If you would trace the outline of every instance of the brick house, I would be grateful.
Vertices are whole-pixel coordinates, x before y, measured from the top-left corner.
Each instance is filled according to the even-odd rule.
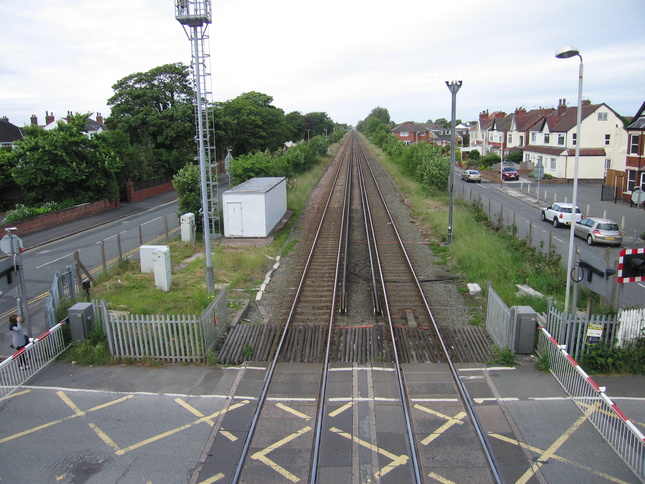
[[[0,147],[14,147],[15,142],[23,138],[23,134],[22,129],[16,126],[9,122],[9,120],[6,116],[1,118],[0,119]]]
[[[389,131],[399,139],[409,145],[419,143],[427,143],[444,147],[450,145],[450,128],[444,128],[443,126],[430,123],[424,123],[406,122],[396,126]],[[455,139],[458,147],[463,144],[463,138],[460,134],[460,130],[456,129]]]
[[[534,165],[541,161],[546,173],[556,178],[573,179],[576,139],[577,107],[567,107],[565,99],[560,99],[557,108],[540,108],[529,110],[519,108],[509,115],[502,112],[481,112],[477,125],[471,129],[471,147],[480,150],[482,155],[507,153],[514,150],[524,150],[524,161]],[[605,180],[610,170],[623,170],[625,162],[625,132],[623,119],[606,104],[592,104],[588,101],[583,101],[582,112],[579,178],[591,180]]]
[[[622,194],[624,199],[629,200],[635,187],[640,187],[641,190],[645,190],[645,160],[643,156],[645,153],[645,140],[644,136],[645,126],[645,101],[629,125],[626,128],[628,136],[626,160],[624,174],[624,178],[622,187],[618,184],[613,185],[622,188]]]

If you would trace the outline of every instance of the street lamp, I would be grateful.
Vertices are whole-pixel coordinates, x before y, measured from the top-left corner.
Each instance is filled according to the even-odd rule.
[[[456,152],[455,129],[456,131],[456,95],[462,85],[462,81],[444,81],[452,94],[451,132],[451,156],[450,163],[449,186],[449,209],[448,232],[448,244],[451,244],[453,232],[453,220],[454,198],[454,176]]]
[[[580,135],[581,123],[582,99],[583,73],[583,60],[578,49],[572,46],[566,46],[557,50],[555,54],[556,58],[563,59],[577,56],[580,60],[579,69],[578,98],[576,129],[576,139],[573,186],[572,206],[572,222],[571,222],[568,252],[566,289],[564,311],[565,317],[569,315],[570,295],[571,281],[573,276],[574,256],[574,243],[576,216],[578,181],[578,174],[580,147],[581,139]],[[574,306],[573,310],[575,314],[576,309]]]

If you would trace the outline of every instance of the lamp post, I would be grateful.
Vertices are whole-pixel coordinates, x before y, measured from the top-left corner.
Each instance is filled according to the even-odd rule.
[[[444,81],[452,94],[451,128],[451,156],[450,163],[449,186],[449,209],[448,232],[448,244],[452,244],[453,228],[454,191],[454,176],[456,152],[455,130],[456,128],[456,95],[462,85],[462,81]]]
[[[580,60],[579,69],[578,98],[576,129],[576,139],[573,186],[572,205],[572,220],[570,230],[567,267],[567,276],[564,312],[566,318],[569,313],[571,281],[573,276],[574,262],[574,239],[575,231],[574,227],[576,215],[578,183],[578,174],[580,147],[581,139],[580,135],[581,123],[582,99],[583,73],[583,60],[578,49],[572,46],[566,46],[557,50],[555,54],[556,58],[563,59],[578,56]],[[577,310],[574,305],[573,311]]]

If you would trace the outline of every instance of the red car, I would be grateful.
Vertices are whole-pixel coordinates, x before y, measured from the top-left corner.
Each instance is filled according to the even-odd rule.
[[[516,170],[512,167],[507,166],[502,168],[502,179],[505,180],[519,180],[519,174],[517,170]]]

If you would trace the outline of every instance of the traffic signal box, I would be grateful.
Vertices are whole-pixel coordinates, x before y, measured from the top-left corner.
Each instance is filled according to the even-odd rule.
[[[645,280],[645,248],[639,248],[637,249],[625,249],[620,252],[618,268],[617,282],[619,283],[640,282]]]

